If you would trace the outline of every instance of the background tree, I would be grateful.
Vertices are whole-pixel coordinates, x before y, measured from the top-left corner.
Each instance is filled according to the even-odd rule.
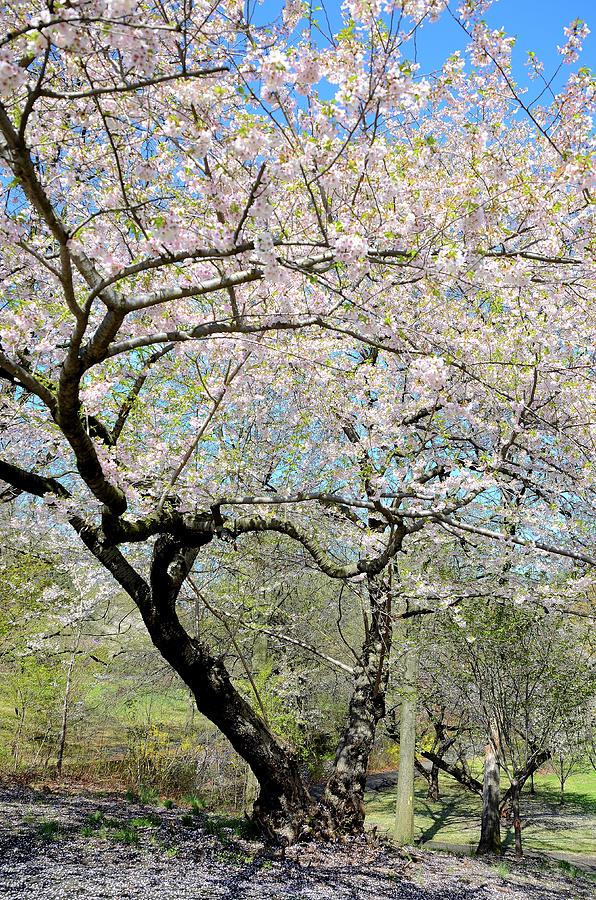
[[[465,611],[465,640],[459,642],[461,657],[466,658],[475,688],[474,696],[489,746],[485,767],[484,818],[488,820],[478,849],[494,853],[498,844],[496,817],[499,807],[510,807],[514,827],[516,854],[522,855],[520,797],[522,789],[533,773],[554,755],[557,747],[557,734],[573,730],[578,717],[583,715],[594,689],[592,660],[578,652],[578,636],[572,624],[550,614],[549,622],[542,611],[507,607],[489,609],[476,607]],[[508,789],[498,796],[497,767],[503,770],[509,781]]]
[[[401,706],[399,740],[399,768],[396,798],[396,841],[402,845],[411,845],[414,840],[414,776],[415,772],[417,696],[420,648],[414,645],[407,648],[405,655],[405,671],[403,683],[403,696]]]

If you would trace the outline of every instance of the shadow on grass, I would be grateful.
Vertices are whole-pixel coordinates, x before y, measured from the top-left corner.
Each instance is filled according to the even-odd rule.
[[[457,800],[452,799],[447,803],[443,803],[439,809],[432,809],[428,803],[424,811],[425,818],[431,818],[431,824],[423,830],[418,839],[418,843],[422,844],[431,841],[442,828],[449,824],[450,818],[459,812],[461,817],[461,812]]]
[[[596,798],[587,794],[573,791],[566,791],[564,797],[564,803],[560,804],[558,792],[549,789],[541,788],[539,798],[550,805],[552,808],[560,811],[562,815],[566,812],[584,814],[596,817]]]
[[[552,776],[536,778],[536,795],[522,794],[522,836],[526,849],[542,852],[558,852],[594,858],[595,853],[593,836],[596,823],[596,774],[588,773],[576,777],[565,793],[565,802],[560,806],[558,788]],[[480,828],[481,798],[464,790],[451,779],[440,777],[441,798],[439,802],[429,801],[426,796],[426,784],[421,780],[416,780],[415,795],[416,826],[420,844],[431,842],[466,848],[477,844]],[[367,795],[367,820],[390,838],[394,828],[394,815],[395,791],[381,782],[376,790]],[[502,836],[505,847],[510,848],[515,840],[510,822],[502,821]]]

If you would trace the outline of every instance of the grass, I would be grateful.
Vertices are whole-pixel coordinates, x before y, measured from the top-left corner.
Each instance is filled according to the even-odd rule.
[[[222,843],[226,843],[230,841],[235,837],[250,839],[258,835],[255,827],[251,821],[245,818],[221,816],[205,816],[201,823],[202,828],[206,833],[217,837]]]
[[[565,784],[564,805],[560,806],[560,788],[558,780],[554,774],[541,775],[535,783],[540,786],[540,797],[553,806],[563,810],[573,807],[580,809],[587,815],[596,816],[596,771],[579,773],[571,776]]]
[[[208,809],[209,805],[208,801],[201,796],[193,794],[187,794],[182,797],[182,802],[191,807],[192,814],[199,815]]]
[[[576,878],[584,875],[585,873],[572,864],[563,860],[558,862],[558,867],[567,877],[572,878]]]
[[[126,791],[125,798],[128,803],[138,803],[144,805],[148,805],[157,804],[160,799],[159,791],[154,787],[141,784],[136,791],[131,789]]]
[[[243,855],[235,845],[235,840],[239,838],[249,840],[259,836],[258,831],[252,822],[246,818],[222,815],[206,814],[201,808],[193,806],[190,812],[183,813],[179,820],[182,826],[190,828],[198,827],[206,834],[216,837],[221,846],[217,852],[222,860],[236,863]]]
[[[532,797],[526,790],[522,796],[523,841],[525,849],[547,852],[558,851],[580,856],[596,854],[596,772],[587,772],[569,777],[563,807],[559,803],[559,790],[555,775],[538,775],[535,779],[536,796]],[[430,841],[472,851],[478,843],[481,806],[480,798],[466,791],[447,776],[440,776],[441,799],[438,803],[426,799],[426,781],[416,778],[415,801],[416,840],[424,843]],[[395,790],[391,790],[367,795],[367,823],[390,837],[394,826]],[[505,850],[514,845],[513,830],[503,823],[502,837]]]
[[[494,866],[494,870],[499,877],[503,880],[505,880],[509,874],[509,870],[508,866],[504,863],[501,862]]]
[[[137,830],[132,826],[124,826],[121,828],[116,828],[109,832],[109,836],[113,841],[127,845],[133,845],[139,843],[139,835]]]
[[[64,830],[63,826],[59,821],[45,820],[47,821],[42,821],[37,824],[37,831],[40,837],[46,840],[54,840],[62,834]]]
[[[98,810],[89,815],[85,824],[81,827],[80,832],[84,837],[99,837],[112,840],[116,842],[128,845],[139,843],[141,831],[154,828],[160,824],[159,818],[149,815],[134,818],[127,821],[107,818]]]

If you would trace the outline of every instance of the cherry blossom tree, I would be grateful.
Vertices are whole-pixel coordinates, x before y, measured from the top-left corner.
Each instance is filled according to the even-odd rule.
[[[82,0],[37,8],[24,1],[4,12],[0,45],[0,156],[2,163],[1,477],[7,497],[40,498],[136,602],[154,644],[195,694],[198,708],[218,726],[253,769],[260,786],[254,818],[271,835],[289,841],[314,831],[327,836],[362,828],[364,775],[376,724],[384,713],[398,555],[422,543],[434,548],[458,540],[510,558],[515,568],[566,566],[583,590],[593,563],[593,299],[590,293],[592,80],[586,69],[574,69],[558,94],[530,56],[538,97],[534,102],[516,84],[511,65],[512,38],[488,28],[481,17],[490,3],[467,0],[457,9],[440,0],[348,2],[339,34],[328,34],[301,3],[287,2],[275,21],[259,25],[237,1],[192,3]],[[328,578],[364,584],[368,606],[366,635],[354,675],[354,692],[334,771],[316,812],[294,757],[236,688],[220,658],[183,628],[177,608],[197,559],[265,532],[278,534],[289,551],[298,544]],[[433,77],[422,77],[406,52],[415,32],[450,14],[470,37],[470,64],[454,53]],[[574,63],[587,27],[577,22],[569,27],[562,61]]]

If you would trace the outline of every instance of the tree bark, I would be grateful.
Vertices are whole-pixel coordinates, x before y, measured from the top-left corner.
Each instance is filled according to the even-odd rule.
[[[309,830],[312,813],[312,801],[301,774],[297,757],[290,749],[282,745],[244,697],[235,688],[221,658],[214,657],[205,644],[191,639],[183,629],[175,613],[175,604],[168,595],[172,589],[169,583],[172,579],[169,571],[175,562],[187,569],[193,564],[182,561],[185,551],[169,538],[157,539],[153,562],[152,599],[147,616],[142,614],[152,639],[162,655],[179,674],[193,692],[199,711],[215,724],[228,739],[236,751],[247,761],[259,783],[259,794],[253,806],[253,820],[271,838],[286,844],[291,844]],[[152,611],[158,607],[160,611],[156,628]],[[175,578],[173,588],[177,594]]]
[[[56,773],[59,778],[62,773],[63,760],[65,751],[71,688],[73,671],[76,655],[75,649],[72,649],[68,666],[64,693],[60,732],[59,734],[58,749],[56,761]]]
[[[188,548],[171,535],[160,535],[155,543],[148,584],[131,566],[117,548],[105,541],[102,535],[80,524],[79,534],[96,557],[108,568],[137,604],[153,644],[193,693],[197,707],[228,739],[236,751],[250,766],[259,784],[259,793],[253,808],[253,821],[271,839],[283,844],[289,844],[310,833],[314,805],[300,771],[297,756],[278,740],[248,702],[234,686],[222,658],[213,656],[206,644],[190,637],[179,620],[176,609],[176,599],[197,555],[199,547]],[[204,543],[211,541],[211,535],[205,535]]]
[[[369,756],[373,746],[377,724],[384,714],[384,693],[376,692],[374,686],[375,671],[379,665],[377,653],[371,653],[366,662],[359,670],[356,676],[354,689],[350,701],[346,726],[337,748],[332,775],[326,785],[317,818],[317,830],[320,836],[330,839],[341,834],[356,834],[362,831],[365,817],[364,797]]]
[[[429,783],[427,795],[428,799],[434,802],[438,802],[440,799],[439,776],[439,769],[437,764],[434,761],[431,766],[429,777]]]
[[[520,786],[515,776],[511,784],[511,807],[513,819],[515,842],[515,854],[517,858],[521,858],[523,854],[521,828],[520,799]]]
[[[192,660],[185,655],[182,661],[162,650],[164,656],[192,689],[199,711],[218,727],[236,750],[249,764],[259,784],[259,794],[253,806],[253,820],[271,838],[284,843],[292,843],[308,831],[313,804],[301,774],[297,758],[293,752],[281,744],[245,699],[236,690],[222,661],[212,656],[205,646],[195,645],[191,648]]]
[[[477,850],[477,854],[501,854],[500,815],[500,782],[499,759],[499,738],[496,725],[492,723],[489,732],[488,739],[485,750],[484,777],[482,797],[483,801],[481,827],[481,836]]]
[[[404,684],[406,692],[402,701],[400,723],[400,757],[397,788],[395,830],[396,842],[401,845],[409,845],[413,843],[414,835],[414,787],[416,724],[416,700],[419,658],[418,647],[411,647],[406,656],[406,666]]]
[[[333,772],[326,786],[317,815],[316,829],[319,836],[328,839],[349,834],[359,834],[363,831],[365,816],[364,799],[369,758],[374,742],[378,722],[385,716],[385,697],[389,674],[389,655],[391,642],[390,591],[384,583],[371,578],[369,582],[369,597],[371,608],[371,621],[366,634],[349,706],[346,725],[337,748]]]

